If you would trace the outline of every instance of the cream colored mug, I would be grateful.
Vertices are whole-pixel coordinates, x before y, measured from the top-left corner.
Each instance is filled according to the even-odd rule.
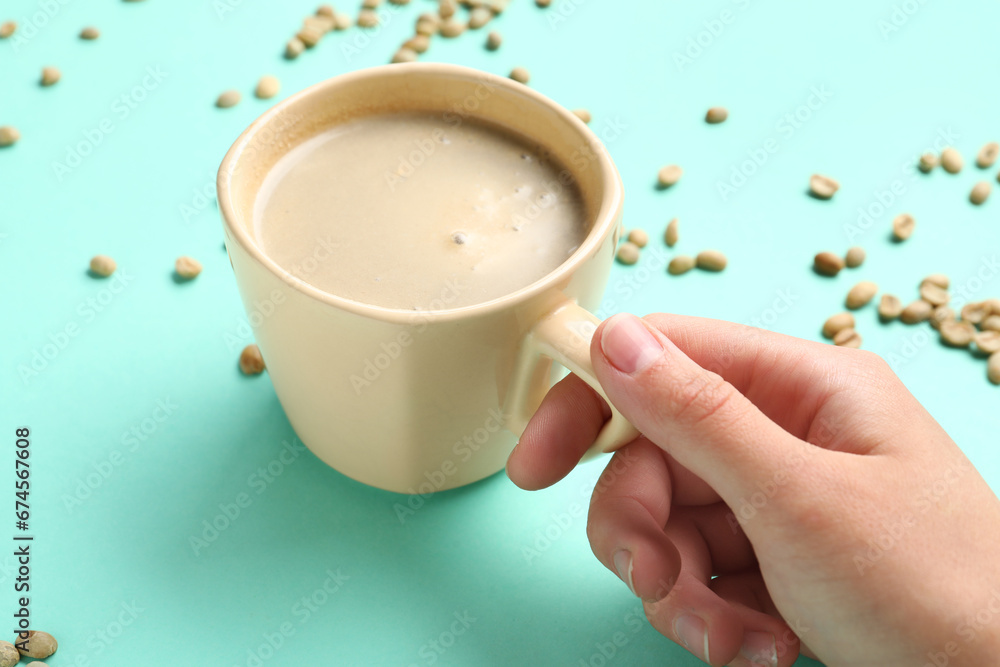
[[[218,175],[218,197],[230,259],[245,308],[279,400],[299,438],[325,463],[360,482],[396,492],[425,494],[474,482],[502,469],[514,444],[559,373],[553,360],[581,377],[603,395],[590,363],[589,344],[598,321],[589,311],[600,305],[621,230],[623,186],[608,153],[588,127],[573,114],[528,87],[504,78],[455,65],[414,63],[377,67],[338,76],[302,91],[270,109],[243,132],[225,156]],[[495,122],[541,144],[556,155],[576,180],[592,218],[588,237],[564,264],[537,282],[496,300],[449,310],[447,290],[428,310],[416,312],[377,307],[325,292],[285,271],[262,251],[253,234],[253,206],[266,174],[288,150],[331,126],[359,116],[395,111],[433,111],[452,124],[469,117]],[[591,452],[611,451],[637,437],[635,430],[614,408]],[[317,254],[333,252],[318,245]]]

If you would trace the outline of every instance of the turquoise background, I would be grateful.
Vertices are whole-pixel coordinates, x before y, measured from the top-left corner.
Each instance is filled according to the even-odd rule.
[[[625,637],[611,664],[702,664],[648,627],[629,591],[591,556],[582,513],[602,464],[586,463],[552,489],[521,492],[502,473],[473,486],[433,496],[401,523],[393,507],[407,498],[368,488],[326,467],[309,453],[279,455],[294,436],[266,377],[242,378],[235,358],[248,339],[214,201],[214,171],[232,140],[270,104],[251,96],[257,77],[269,72],[283,80],[282,97],[338,73],[386,62],[431,2],[414,0],[377,32],[334,34],[293,63],[282,59],[282,48],[316,0],[124,3],[4,0],[0,17],[40,24],[29,39],[0,41],[0,123],[18,126],[22,142],[0,152],[0,269],[3,279],[2,449],[13,469],[14,427],[28,425],[32,432],[33,626],[53,632],[62,646],[49,665],[251,665],[266,635],[292,629],[265,664],[442,664],[601,665],[599,644]],[[519,65],[530,68],[533,87],[567,106],[590,108],[595,132],[621,131],[608,145],[626,183],[626,225],[647,229],[654,239],[637,268],[615,267],[601,314],[663,310],[745,322],[812,339],[855,281],[868,278],[909,300],[923,275],[941,270],[981,298],[1000,295],[1000,278],[974,282],[999,251],[998,196],[977,210],[966,199],[974,182],[995,177],[971,166],[978,147],[999,136],[995,119],[1000,91],[992,82],[1000,4],[850,0],[838,4],[716,0],[696,3],[557,0],[546,11],[516,0],[493,25],[506,39],[495,54],[484,50],[485,30],[435,42],[422,59],[455,62],[502,74]],[[940,346],[927,327],[881,326],[871,306],[858,315],[866,348],[880,353],[968,453],[996,490],[1000,487],[998,388],[987,384],[984,361]],[[662,229],[674,215],[682,220],[681,253],[716,247],[728,253],[731,266],[722,274],[666,275]],[[868,248],[867,264],[829,280],[810,272],[811,257],[819,250],[842,252],[855,242]],[[955,144],[967,159],[963,173],[919,175],[911,163],[937,141]],[[238,498],[250,501],[215,539],[195,553],[190,540]],[[777,148],[736,191],[723,197],[718,186],[765,144]],[[89,278],[86,263],[97,252],[114,256],[127,283]],[[838,177],[843,189],[828,203],[805,196],[813,171]],[[14,613],[13,557],[0,555],[0,614]],[[912,240],[897,246],[888,239],[891,217],[905,209],[919,221]],[[183,253],[203,261],[204,273],[188,285],[173,282],[173,261]],[[443,654],[425,648],[465,612],[474,620]],[[666,193],[654,189],[656,169],[672,161],[685,167],[684,180]],[[91,131],[102,140],[67,174],[55,168]],[[857,228],[858,211],[873,208],[897,180],[895,198],[865,231]],[[37,374],[23,379],[18,369],[59,341],[64,343]],[[214,108],[215,96],[228,87],[243,91],[243,103],[228,111]],[[36,85],[42,65],[60,66],[64,79],[52,89]],[[721,126],[706,126],[702,115],[712,105],[728,106],[731,118]],[[96,43],[78,40],[78,30],[92,23],[104,33]],[[255,472],[270,465],[279,473],[266,481]],[[803,108],[815,88],[826,99]]]

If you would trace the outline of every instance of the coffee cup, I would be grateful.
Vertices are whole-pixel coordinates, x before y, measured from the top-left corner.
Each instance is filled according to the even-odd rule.
[[[227,249],[244,306],[278,398],[294,430],[308,448],[331,467],[363,483],[395,492],[423,494],[469,484],[502,470],[514,444],[549,388],[567,368],[603,395],[590,360],[590,343],[599,320],[591,313],[600,305],[621,232],[623,189],[619,175],[605,147],[580,119],[548,98],[518,82],[460,66],[431,63],[409,63],[370,68],[334,77],[296,94],[271,108],[246,129],[226,154],[218,173],[218,198]],[[570,173],[587,205],[589,230],[577,249],[556,269],[526,287],[482,303],[451,308],[447,290],[420,311],[389,308],[349,299],[319,288],[280,265],[261,247],[253,223],[254,208],[265,177],[292,148],[335,125],[364,116],[417,111],[491,123],[543,144]],[[611,452],[639,435],[614,407],[590,452]],[[336,253],[336,248],[317,248],[317,252]]]

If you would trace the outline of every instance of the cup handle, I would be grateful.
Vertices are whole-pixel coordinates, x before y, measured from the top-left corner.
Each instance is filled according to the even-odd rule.
[[[549,360],[554,360],[577,375],[602,396],[611,408],[611,417],[605,424],[584,459],[589,459],[601,453],[613,452],[641,435],[611,403],[596,378],[590,356],[591,342],[600,320],[579,305],[568,300],[561,303],[544,316],[527,334],[517,358],[504,410],[507,428],[520,438],[530,419],[540,404],[549,387],[542,379],[546,378],[550,369]]]

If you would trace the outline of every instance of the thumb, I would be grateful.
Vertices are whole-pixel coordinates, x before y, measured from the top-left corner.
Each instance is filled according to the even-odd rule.
[[[789,481],[788,470],[815,454],[816,448],[790,434],[771,420],[733,386],[718,375],[697,365],[665,335],[633,315],[619,314],[604,322],[595,334],[591,354],[597,378],[615,407],[650,440],[669,453],[682,465],[703,479],[733,508],[739,507],[741,501],[764,489],[774,488]]]

